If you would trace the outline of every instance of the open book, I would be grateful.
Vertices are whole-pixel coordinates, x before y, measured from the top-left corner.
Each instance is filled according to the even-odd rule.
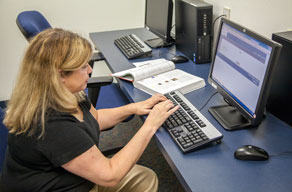
[[[175,64],[172,62],[165,59],[155,59],[157,60],[144,61],[146,62],[133,63],[136,67],[116,73],[111,75],[115,77],[133,82],[133,86],[147,93],[151,94],[159,93],[164,94],[175,90],[179,90],[184,94],[197,89],[201,88],[205,86],[205,81],[201,78],[190,74],[181,70],[175,68]]]

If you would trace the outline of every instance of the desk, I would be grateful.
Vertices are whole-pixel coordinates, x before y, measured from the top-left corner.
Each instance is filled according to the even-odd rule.
[[[216,94],[201,112],[224,136],[220,144],[209,146],[204,148],[187,154],[183,154],[171,138],[167,131],[162,128],[159,129],[155,135],[159,148],[186,191],[207,192],[275,192],[287,192],[292,190],[292,156],[280,156],[272,157],[267,161],[241,161],[234,158],[233,155],[234,151],[241,146],[248,144],[256,145],[267,150],[269,154],[278,154],[292,149],[292,128],[272,115],[268,113],[263,121],[258,128],[254,128],[229,132],[224,130],[208,112],[210,106],[218,105],[224,102],[221,94]],[[175,46],[154,50],[152,58],[147,58],[137,59],[129,61],[114,45],[113,40],[127,34],[134,33],[143,40],[149,39],[155,37],[152,33],[143,28],[126,30],[91,33],[90,38],[96,46],[104,55],[111,72],[118,72],[133,67],[132,62],[144,61],[151,59],[163,58],[170,59],[175,54],[182,54],[178,51],[176,51]],[[199,109],[215,91],[209,84],[206,87],[187,94],[186,97]],[[189,62],[182,64],[177,64],[176,68],[183,70],[200,77],[204,78],[206,82],[210,67],[210,64],[203,64],[197,65]],[[130,101],[135,102],[143,100],[149,97],[149,95],[133,87],[132,84],[124,81],[119,81],[120,86]]]

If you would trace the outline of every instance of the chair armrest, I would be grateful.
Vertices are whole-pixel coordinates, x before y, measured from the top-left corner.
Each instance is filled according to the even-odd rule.
[[[96,61],[105,60],[105,58],[101,52],[97,52],[93,53],[93,54],[91,58],[91,60]]]
[[[113,77],[109,76],[103,76],[101,77],[93,77],[89,78],[87,85],[87,88],[96,88],[101,86],[110,85],[113,81]]]
[[[89,78],[87,85],[88,91],[88,97],[94,107],[96,107],[96,105],[98,98],[100,90],[100,87],[103,86],[110,85],[113,81],[113,77],[109,76],[104,76],[102,77],[95,77]]]
[[[88,63],[89,63],[89,64],[93,69],[94,62],[97,61],[105,60],[105,58],[101,52],[95,52],[92,56]]]

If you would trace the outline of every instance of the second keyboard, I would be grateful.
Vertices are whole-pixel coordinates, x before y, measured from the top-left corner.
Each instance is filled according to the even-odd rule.
[[[128,59],[132,59],[143,56],[151,56],[152,49],[147,45],[139,38],[134,34],[129,34],[131,35],[127,35],[114,40],[114,43],[120,50]]]

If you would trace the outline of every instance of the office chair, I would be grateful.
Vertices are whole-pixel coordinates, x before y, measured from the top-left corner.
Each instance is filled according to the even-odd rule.
[[[117,84],[112,82],[113,78],[109,76],[105,76],[103,77],[91,77],[88,82],[87,87],[87,91],[88,97],[92,103],[94,107],[98,108],[111,108],[121,106],[129,103],[129,101],[122,91],[119,88]],[[16,21],[17,25],[24,36],[28,41],[40,32],[48,28],[53,28],[46,19],[40,12],[36,11],[25,11],[20,13],[17,17]],[[95,53],[89,63],[93,67],[94,62],[100,60],[105,59],[101,53]],[[120,149],[111,149],[106,152],[102,152],[105,154],[110,154],[114,151],[118,151]],[[125,120],[127,121],[134,117],[132,116]]]
[[[16,22],[18,27],[28,42],[29,41],[40,32],[46,29],[51,28],[52,28],[48,21],[46,19],[40,12],[36,11],[25,11],[20,13],[17,17]],[[89,82],[87,86],[88,90],[88,96],[94,107],[96,105],[101,86],[109,85],[112,83],[113,79],[112,77],[98,77],[90,78]],[[94,59],[89,60],[89,64],[90,64],[92,68],[95,60],[96,61],[99,59],[103,59],[103,58],[100,53],[100,56],[94,55]]]
[[[51,26],[45,18],[40,12],[36,11],[23,11],[25,12],[21,12],[17,17],[16,23],[22,33],[28,41],[40,32],[46,29],[51,28],[53,28]]]

